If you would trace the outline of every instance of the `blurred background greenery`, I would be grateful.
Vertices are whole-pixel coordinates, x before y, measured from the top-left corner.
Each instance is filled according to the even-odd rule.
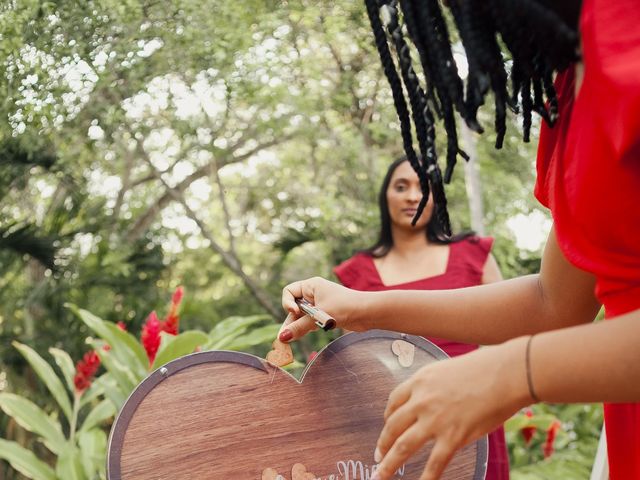
[[[137,337],[150,311],[164,308],[172,291],[181,284],[186,292],[181,312],[183,328],[208,332],[227,317],[264,315],[281,322],[279,296],[283,284],[312,275],[331,276],[332,267],[375,239],[378,219],[376,193],[387,164],[402,153],[397,118],[372,40],[363,5],[347,0],[326,2],[245,0],[238,2],[182,0],[4,0],[0,10],[0,392],[17,392],[50,413],[56,404],[12,341],[28,345],[51,363],[50,346],[68,352],[75,363],[88,349],[86,338],[96,334],[63,305],[70,302],[110,322],[121,322]],[[506,277],[538,271],[541,240],[550,222],[532,196],[535,168],[535,145],[522,143],[518,118],[511,117],[503,150],[495,151],[490,106],[482,115],[488,131],[484,136],[464,135],[463,148],[478,155],[472,167],[458,166],[448,192],[454,230],[472,229],[496,237],[494,253]],[[546,432],[551,418],[562,421],[554,456],[545,460],[537,442],[523,443],[520,421],[509,434],[513,478],[588,478],[602,422],[599,406],[539,407],[534,411],[545,419],[537,428]],[[10,416],[0,412],[0,437],[36,449],[37,437],[23,430]],[[319,334],[296,345],[296,357],[304,364],[308,355],[331,339]],[[263,356],[270,342],[248,342],[244,349]],[[6,463],[0,463],[0,478],[22,478]]]

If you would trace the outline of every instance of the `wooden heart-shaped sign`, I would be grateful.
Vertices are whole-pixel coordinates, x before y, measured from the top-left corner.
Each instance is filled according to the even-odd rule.
[[[376,468],[373,455],[377,438],[383,425],[383,414],[388,396],[392,389],[426,364],[446,358],[442,351],[423,338],[383,331],[347,334],[326,346],[307,367],[300,382],[286,372],[255,356],[237,352],[217,351],[200,352],[180,358],[155,371],[136,388],[123,407],[113,427],[109,441],[108,464],[108,480],[217,480],[236,479],[259,480],[368,480]],[[487,442],[484,438],[459,450],[446,470],[443,479],[476,480],[484,479],[487,455]],[[431,447],[429,443],[396,473],[395,478],[410,480],[419,478]],[[413,360],[410,366],[401,365],[392,343],[398,340],[414,345]]]

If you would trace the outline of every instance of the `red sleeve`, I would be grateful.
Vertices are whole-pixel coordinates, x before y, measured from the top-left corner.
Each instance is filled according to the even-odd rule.
[[[596,296],[605,306],[607,316],[618,315],[639,307],[640,275],[640,211],[637,198],[640,187],[640,57],[640,9],[636,0],[584,0],[580,25],[584,76],[577,96],[571,100],[570,72],[558,77],[556,84],[560,94],[565,94],[563,105],[571,107],[552,130],[542,127],[538,166],[538,180],[536,191],[538,198],[551,209],[558,244],[566,258],[574,265],[596,276]]]
[[[610,143],[616,159],[623,161],[634,156],[633,161],[637,161],[640,139],[640,43],[640,10],[637,0],[589,0],[584,3],[581,24],[585,69],[584,80],[579,97],[586,96],[592,100],[590,107],[593,118],[601,122],[606,138]]]
[[[481,282],[485,264],[491,251],[494,239],[491,237],[483,237],[473,236],[455,244],[457,250],[451,254],[458,255],[467,272],[468,278],[472,278],[473,284],[479,285]]]
[[[584,0],[580,25],[582,41],[584,75],[578,96],[574,101],[574,69],[570,68],[558,75],[555,85],[559,100],[560,114],[558,123],[552,130],[542,122],[537,160],[537,176],[535,196],[544,205],[554,211],[554,187],[565,180],[557,175],[568,173],[567,163],[570,159],[594,156],[599,156],[599,163],[586,173],[598,177],[600,169],[610,169],[610,162],[635,164],[640,154],[640,29],[640,11],[637,0]],[[599,198],[608,198],[607,193],[598,188]],[[604,183],[600,177],[594,183]],[[583,175],[584,168],[578,173]]]
[[[476,253],[473,260],[477,267],[480,272],[483,272],[486,262],[491,251],[492,246],[494,241],[494,237],[471,237],[471,243],[475,245],[476,249]]]
[[[558,157],[563,155],[566,136],[570,123],[570,118],[574,100],[575,78],[574,68],[572,66],[558,75],[554,84],[558,98],[559,110],[559,116],[556,125],[551,129],[545,122],[541,123],[540,135],[537,154],[537,162],[536,166],[537,174],[534,195],[541,204],[551,209],[551,190],[556,180],[553,165],[559,161]]]
[[[359,278],[362,274],[362,254],[357,254],[346,260],[334,268],[333,271],[341,284],[349,288],[355,288]]]

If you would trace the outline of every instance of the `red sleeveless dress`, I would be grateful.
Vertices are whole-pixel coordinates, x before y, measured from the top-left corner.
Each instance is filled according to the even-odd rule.
[[[446,269],[443,274],[405,283],[387,286],[383,283],[371,256],[363,253],[357,254],[335,267],[334,272],[342,284],[353,289],[363,291],[376,291],[400,289],[405,290],[442,290],[469,287],[481,284],[483,269],[493,242],[493,238],[470,237],[461,241],[450,244],[450,251]],[[489,434],[489,456],[486,480],[504,480],[509,478],[509,463],[504,431],[502,427]],[[478,348],[478,346],[436,338],[427,337],[434,343],[452,357],[470,352]]]
[[[640,5],[637,0],[584,0],[582,8],[580,26],[584,67],[584,78],[578,96],[574,99],[574,72],[571,68],[557,77],[556,82],[560,106],[559,123],[552,129],[542,125],[538,152],[536,198],[552,211],[559,246],[566,258],[577,267],[596,276],[595,295],[604,306],[607,319],[614,321],[617,316],[640,309]],[[640,403],[617,403],[604,405],[610,474],[610,480],[640,479]]]

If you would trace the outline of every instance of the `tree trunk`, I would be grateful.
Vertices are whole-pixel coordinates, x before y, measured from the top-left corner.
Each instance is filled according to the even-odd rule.
[[[477,162],[477,156],[476,139],[473,135],[473,132],[462,121],[461,132],[465,151],[470,157],[469,161],[465,163],[464,167],[465,173],[465,183],[469,207],[471,223],[471,228],[479,235],[484,237],[485,233],[482,187]]]

